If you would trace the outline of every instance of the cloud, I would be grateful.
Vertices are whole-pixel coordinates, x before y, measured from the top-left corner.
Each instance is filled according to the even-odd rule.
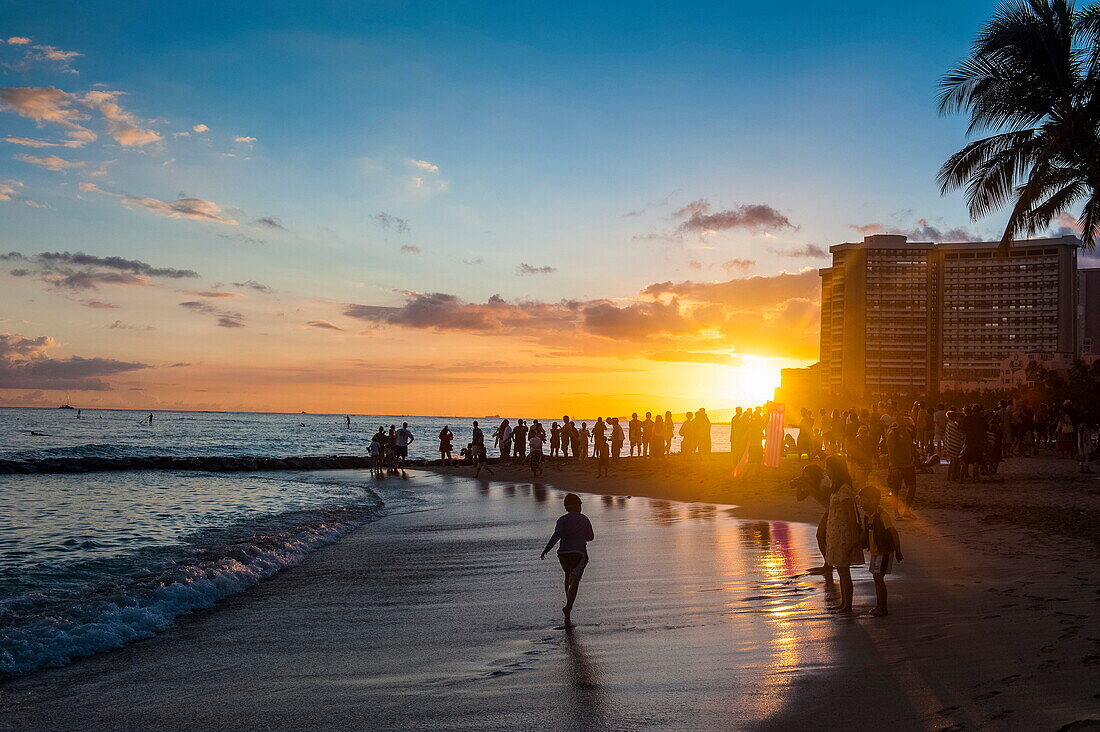
[[[523,276],[534,275],[551,274],[557,271],[557,269],[551,266],[546,265],[542,266],[533,266],[526,263],[522,263],[516,267],[516,274]]]
[[[270,294],[274,292],[275,289],[251,279],[243,282],[237,282],[231,283],[235,286],[251,289],[264,294]]]
[[[433,173],[439,173],[439,167],[427,161],[414,159],[410,159],[410,163],[415,166],[423,170]]]
[[[172,268],[155,267],[144,262],[115,256],[104,257],[78,252],[74,253],[66,252],[46,252],[29,256],[16,252],[0,255],[0,261],[10,261],[25,262],[34,266],[33,270],[13,270],[11,274],[18,276],[35,275],[42,281],[60,289],[78,290],[93,290],[102,284],[148,286],[150,278],[182,279],[199,277],[195,271]]]
[[[1065,236],[1067,235],[1080,236],[1082,229],[1080,221],[1072,215],[1066,212],[1061,212],[1052,220],[1052,231],[1050,232],[1052,236]]]
[[[709,364],[734,367],[742,365],[743,360],[728,353],[695,352],[674,350],[667,350],[650,354],[648,358],[655,361]]]
[[[729,273],[738,272],[745,275],[756,263],[754,260],[734,258],[720,264],[719,267]]]
[[[143,208],[159,216],[175,219],[183,218],[235,226],[239,223],[234,219],[221,216],[222,207],[214,202],[196,198],[182,198],[168,202],[151,197],[142,197],[125,194],[119,194],[106,191],[91,183],[83,182],[79,184],[79,191],[99,194],[116,198],[125,206]]]
[[[408,232],[410,228],[408,221],[384,212],[379,213],[369,217],[375,221],[381,228],[388,230],[392,229],[400,233]]]
[[[982,241],[986,238],[965,228],[957,227],[944,230],[930,224],[927,218],[918,218],[914,227],[908,228],[900,228],[896,226],[875,223],[860,225],[850,225],[850,227],[864,236],[876,234],[886,234],[905,235],[910,241],[951,242]]]
[[[245,297],[242,294],[233,292],[219,291],[195,291],[187,293],[199,297],[214,299],[237,299]]]
[[[253,220],[252,224],[258,226],[285,231],[286,229],[278,218],[273,216],[265,216]]]
[[[463,264],[471,266],[476,266],[484,264],[484,258],[477,258],[475,259],[463,259],[462,262]]]
[[[234,136],[234,142],[249,145],[251,145],[257,141],[257,138],[249,136]]]
[[[50,358],[47,352],[58,344],[48,336],[33,338],[13,333],[0,333],[0,389],[35,389],[104,391],[113,388],[103,378],[126,372],[148,368],[147,364],[120,361],[112,359],[72,357],[66,359]]]
[[[16,194],[18,188],[24,187],[24,183],[10,179],[0,183],[0,201],[10,201]]]
[[[127,147],[138,147],[157,142],[162,139],[160,134],[155,131],[141,126],[142,122],[133,114],[125,110],[117,102],[117,98],[124,92],[112,91],[92,91],[84,95],[82,100],[85,105],[99,111],[107,122],[109,134],[121,145]]]
[[[34,208],[49,208],[45,205],[32,200],[23,200],[24,205]]]
[[[400,247],[400,252],[404,254],[408,254],[419,255],[422,251],[420,247],[413,245],[405,244]]]
[[[83,54],[73,51],[65,51],[49,45],[35,45],[32,50],[28,50],[26,58],[29,61],[47,62],[54,64],[61,70],[67,73],[77,73],[71,67],[72,60],[83,56]]]
[[[716,283],[704,283],[689,281],[674,283],[670,281],[652,284],[642,290],[641,295],[656,298],[672,296],[700,303],[712,303],[732,306],[742,310],[751,310],[774,305],[793,298],[818,299],[820,292],[820,279],[816,269],[805,269],[798,273],[782,273],[771,276],[755,276]]]
[[[33,138],[10,136],[4,138],[6,142],[33,148],[58,147],[67,147],[72,148],[84,146],[81,142],[74,140],[63,142],[52,142]]]
[[[751,277],[716,283],[657,283],[642,290],[642,300],[562,300],[556,303],[525,300],[510,302],[495,294],[483,303],[467,302],[452,294],[404,292],[405,302],[398,306],[348,304],[342,314],[374,325],[511,338],[537,342],[561,353],[619,356],[669,352],[707,353],[737,351],[800,359],[813,359],[818,348],[819,280],[816,270],[808,269],[801,273]]]
[[[13,112],[25,118],[34,120],[40,127],[46,124],[53,124],[67,130],[66,134],[70,139],[68,146],[78,147],[97,139],[97,135],[80,123],[89,119],[89,115],[76,106],[80,98],[53,87],[9,87],[0,89],[0,110]]]
[[[330,322],[325,320],[313,320],[305,323],[306,326],[319,329],[342,331],[342,329]]]
[[[803,246],[779,250],[777,249],[771,249],[772,252],[783,256],[795,258],[821,258],[829,256],[829,252],[820,246],[808,243]]]
[[[118,309],[119,306],[108,302],[97,300],[82,300],[80,304],[92,309]]]
[[[13,159],[35,165],[56,172],[64,172],[85,167],[88,163],[80,161],[72,161],[53,155],[43,157],[20,153],[13,156]]]
[[[7,43],[10,45],[27,45],[32,42],[30,38],[17,36],[12,36],[7,39]]]
[[[106,327],[109,329],[134,330],[138,330],[151,331],[156,329],[152,326],[137,326],[124,323],[120,320],[116,320],[110,325]]]
[[[179,306],[197,313],[207,314],[215,316],[217,320],[217,326],[227,328],[236,328],[245,327],[241,313],[221,309],[199,301],[186,301],[179,303]]]
[[[193,126],[192,131],[199,133],[204,133],[209,131],[211,129],[205,124],[201,123]]]
[[[674,213],[675,217],[686,219],[677,227],[680,233],[693,233],[714,232],[736,228],[756,232],[796,228],[789,219],[767,204],[751,204],[739,206],[726,210],[711,213],[711,204],[703,198],[688,204]]]

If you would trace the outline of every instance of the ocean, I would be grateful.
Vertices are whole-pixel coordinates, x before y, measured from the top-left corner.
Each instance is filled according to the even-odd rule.
[[[227,474],[163,471],[131,471],[87,474],[0,475],[0,677],[21,675],[148,637],[169,626],[177,616],[210,606],[302,561],[309,553],[394,510],[409,510],[428,500],[398,481],[379,485],[356,471],[327,471]],[[417,438],[410,449],[410,458],[438,457],[436,434],[446,424],[456,433],[456,448],[468,442],[472,419],[352,414],[352,429],[345,429],[343,415],[157,412],[150,426],[147,413],[125,410],[84,410],[78,419],[75,410],[0,409],[0,459],[154,456],[273,456],[363,454],[376,427],[407,421]],[[728,444],[728,425],[715,425],[715,448]],[[496,425],[497,418],[481,419],[483,427]]]

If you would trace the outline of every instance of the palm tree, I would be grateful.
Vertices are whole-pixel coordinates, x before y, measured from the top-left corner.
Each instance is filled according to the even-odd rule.
[[[997,133],[968,144],[944,163],[938,175],[942,193],[965,187],[965,196],[971,216],[976,219],[1013,203],[1000,244],[1005,252],[1016,235],[1044,231],[1055,217],[1081,203],[1078,215],[1086,248],[1094,248],[1100,227],[1100,3],[1078,11],[1071,0],[1015,0],[1002,5],[976,39],[970,54],[941,80],[939,100],[940,113],[969,112],[969,132],[985,131]]]

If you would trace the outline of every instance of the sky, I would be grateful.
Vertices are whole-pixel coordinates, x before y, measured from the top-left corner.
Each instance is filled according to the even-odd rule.
[[[998,238],[1004,214],[972,222],[959,195],[941,196],[934,177],[940,164],[967,141],[965,119],[940,117],[935,102],[937,80],[961,57],[996,4],[973,3],[805,3],[261,3],[185,4],[96,2],[96,13],[77,12],[71,2],[5,2],[0,21],[0,405],[109,407],[450,415],[596,413],[721,408],[762,402],[778,382],[778,369],[812,364],[818,351],[819,278],[829,246],[885,230],[934,241]]]

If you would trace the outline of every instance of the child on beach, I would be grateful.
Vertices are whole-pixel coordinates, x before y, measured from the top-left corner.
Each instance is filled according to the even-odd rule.
[[[827,458],[825,465],[826,473],[831,483],[826,532],[825,562],[836,569],[840,578],[841,592],[841,605],[830,611],[847,613],[852,611],[853,585],[850,566],[863,564],[862,535],[856,504],[856,497],[851,476],[846,463],[842,457],[834,455]]]
[[[567,512],[557,519],[555,530],[541,554],[540,559],[544,560],[546,556],[560,540],[558,558],[565,575],[565,586],[566,604],[562,609],[565,619],[565,628],[572,628],[571,613],[583,573],[588,561],[587,542],[595,539],[590,519],[581,512],[581,499],[575,494],[570,493],[564,497],[564,504]]]
[[[859,503],[864,515],[863,523],[865,535],[864,544],[871,556],[869,568],[874,580],[876,595],[876,604],[869,614],[875,617],[888,616],[887,591],[884,577],[891,573],[894,558],[900,562],[903,558],[899,535],[888,513],[882,510],[881,494],[874,486],[866,486],[859,495]]]

